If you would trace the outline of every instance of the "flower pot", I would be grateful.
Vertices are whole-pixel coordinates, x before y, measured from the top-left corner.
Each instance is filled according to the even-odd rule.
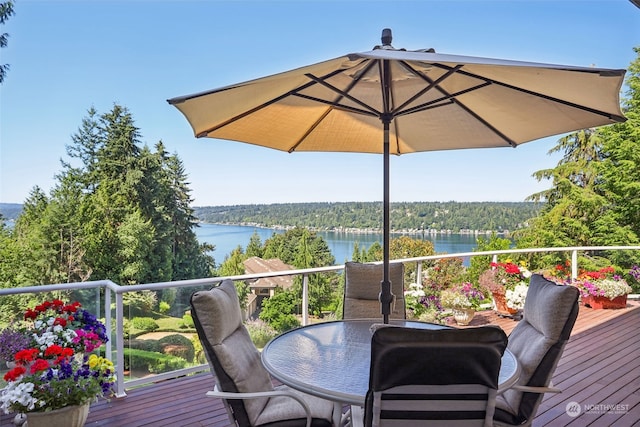
[[[475,315],[475,310],[471,309],[459,308],[452,309],[454,319],[458,325],[468,325],[471,321]]]
[[[87,403],[83,405],[75,405],[45,412],[31,412],[27,413],[27,427],[82,427],[84,426],[88,416],[90,404]]]
[[[517,309],[513,309],[507,306],[505,295],[500,293],[492,293],[493,298],[495,305],[495,310],[499,315],[511,317],[519,311]]]
[[[627,294],[620,296],[611,299],[603,296],[595,296],[591,295],[583,296],[582,299],[583,304],[593,309],[617,309],[626,308],[627,298]]]

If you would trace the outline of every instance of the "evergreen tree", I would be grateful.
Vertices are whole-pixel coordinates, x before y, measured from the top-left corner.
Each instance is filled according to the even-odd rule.
[[[633,49],[638,57],[630,64],[625,82],[628,89],[623,100],[623,110],[627,121],[602,128],[604,159],[602,163],[602,174],[603,182],[600,186],[610,204],[610,210],[595,222],[594,226],[598,244],[607,245],[623,244],[636,245],[640,242],[640,46]],[[623,265],[628,266],[638,262],[639,255],[615,251],[608,254]]]
[[[4,25],[6,21],[14,13],[13,6],[13,1],[10,0],[6,1],[0,2],[0,24]],[[9,64],[0,64],[0,84],[4,81],[6,74],[9,69]],[[0,48],[6,47],[8,43],[8,39],[9,35],[6,33],[2,33],[0,36]]]
[[[13,275],[13,282],[33,284],[109,279],[121,284],[157,282],[211,276],[214,264],[207,252],[214,249],[212,245],[200,245],[192,229],[196,224],[183,165],[177,156],[167,154],[162,142],[157,143],[155,153],[146,146],[140,147],[140,133],[127,109],[116,104],[110,112],[100,115],[92,107],[67,147],[68,160],[62,160],[62,170],[56,177],[56,185],[48,198],[39,187],[33,189],[14,228],[15,250],[21,254],[22,265],[15,267],[21,273]]]
[[[24,203],[22,213],[15,222],[14,233],[19,252],[22,257],[19,268],[19,283],[32,284],[39,284],[58,283],[60,278],[56,271],[53,260],[56,256],[55,242],[50,242],[47,211],[50,201],[42,189],[36,186],[31,191]]]
[[[257,232],[254,232],[250,239],[246,250],[246,254],[248,258],[255,256],[262,258],[263,254],[263,249],[261,240]]]
[[[163,203],[168,215],[170,224],[171,249],[173,262],[173,275],[172,280],[179,280],[196,277],[207,277],[211,275],[215,265],[213,258],[206,254],[215,250],[215,246],[207,243],[199,244],[194,228],[199,226],[191,205],[192,199],[186,172],[183,164],[177,155],[166,155],[163,144],[159,142],[156,146],[156,151],[162,160],[162,167],[167,179],[168,186]]]

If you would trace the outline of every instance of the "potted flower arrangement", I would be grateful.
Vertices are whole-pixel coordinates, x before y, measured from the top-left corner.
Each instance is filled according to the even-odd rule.
[[[0,396],[0,408],[7,414],[14,412],[26,414],[29,427],[62,425],[67,426],[82,426],[86,420],[90,403],[99,397],[112,395],[115,382],[114,368],[111,361],[92,352],[108,340],[105,326],[78,303],[66,304],[59,300],[48,301],[24,312],[24,321],[18,326],[12,326],[11,333],[21,334],[20,348],[14,347],[12,361],[16,366],[4,375],[6,384]]]
[[[404,293],[407,315],[411,318],[429,322],[439,321],[438,314],[442,308],[436,295],[428,295],[421,284],[415,283],[411,283],[408,288]]]
[[[531,272],[526,268],[524,264],[518,265],[508,260],[507,262],[491,263],[491,268],[482,273],[479,279],[480,285],[489,290],[493,297],[497,313],[500,315],[513,317],[523,308],[528,288],[528,281],[531,276]]]
[[[443,290],[440,295],[440,304],[445,308],[450,308],[453,312],[454,318],[458,324],[467,325],[473,319],[475,312],[479,307],[481,302],[485,299],[484,293],[467,281],[462,284]]]
[[[581,299],[584,305],[596,309],[609,309],[626,308],[627,296],[632,290],[626,281],[618,275],[614,274],[614,268],[610,266],[596,271],[592,271],[582,272],[573,284],[580,290],[581,295]]]

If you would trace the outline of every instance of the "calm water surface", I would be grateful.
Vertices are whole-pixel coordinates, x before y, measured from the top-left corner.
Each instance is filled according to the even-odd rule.
[[[252,235],[257,232],[262,244],[275,233],[284,233],[284,230],[278,230],[248,226],[208,224],[202,222],[199,227],[195,229],[197,237],[200,242],[213,244],[216,248],[213,255],[218,265],[229,255],[231,251],[239,246],[245,250]],[[357,242],[360,250],[367,249],[375,242],[382,244],[382,234],[375,233],[367,234],[361,234],[337,232],[319,232],[318,234],[324,239],[335,258],[337,264],[341,264],[351,259],[355,242]],[[425,235],[424,239],[433,241],[436,253],[454,253],[471,252],[477,245],[475,235],[448,234],[439,234],[437,235]],[[417,235],[413,238],[422,238],[421,234]]]

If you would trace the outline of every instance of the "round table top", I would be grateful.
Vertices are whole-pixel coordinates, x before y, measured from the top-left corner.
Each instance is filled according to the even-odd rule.
[[[360,320],[337,321],[318,323],[288,331],[272,339],[262,350],[262,360],[265,367],[272,376],[283,383],[301,391],[330,400],[354,405],[363,406],[368,386],[371,344],[371,325],[381,323],[381,319],[358,319]],[[500,389],[505,389],[513,385],[518,379],[519,369],[516,358],[507,349],[503,356],[499,379]],[[414,321],[391,320],[390,324],[415,328],[436,329],[446,328],[448,326]]]

